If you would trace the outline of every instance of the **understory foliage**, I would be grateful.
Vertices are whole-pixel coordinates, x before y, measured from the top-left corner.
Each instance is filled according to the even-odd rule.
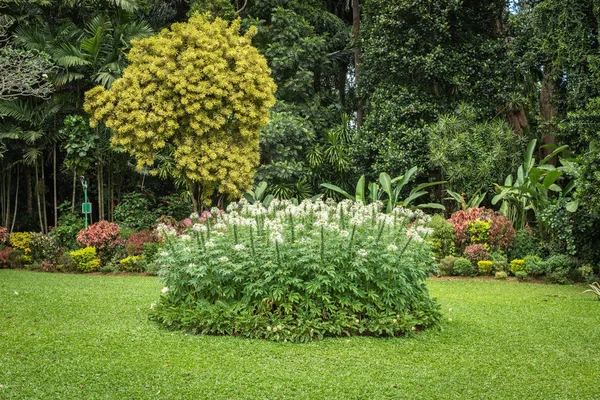
[[[389,214],[380,213],[381,202],[365,205],[347,200],[340,203],[307,200],[298,205],[285,201],[273,200],[267,208],[259,202],[252,205],[243,200],[229,206],[226,214],[214,209],[203,223],[197,218],[187,232],[180,235],[171,227],[159,227],[166,241],[157,262],[163,266],[159,273],[166,284],[159,302],[152,307],[151,318],[169,328],[207,334],[224,334],[284,341],[304,342],[325,337],[352,335],[399,336],[437,325],[441,316],[438,304],[430,298],[425,283],[426,276],[435,268],[433,254],[425,238],[431,231],[425,226],[429,218],[421,212],[398,208]]]
[[[462,251],[466,249],[466,246],[473,244],[480,244],[486,247],[487,250],[501,250],[505,252],[511,247],[516,233],[510,221],[504,216],[484,207],[474,207],[464,211],[460,210],[454,213],[449,220],[454,226],[456,247]]]

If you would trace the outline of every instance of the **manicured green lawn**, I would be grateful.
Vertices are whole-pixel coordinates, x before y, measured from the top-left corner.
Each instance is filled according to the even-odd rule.
[[[447,319],[441,331],[428,331],[411,338],[388,339],[356,338],[328,340],[309,344],[277,343],[228,337],[202,337],[164,331],[147,320],[147,309],[158,297],[162,285],[153,277],[67,275],[0,270],[0,399],[406,399],[599,399],[598,380],[600,376],[600,302],[590,294],[582,295],[583,287],[542,285],[489,281],[430,281],[429,288],[442,304]]]

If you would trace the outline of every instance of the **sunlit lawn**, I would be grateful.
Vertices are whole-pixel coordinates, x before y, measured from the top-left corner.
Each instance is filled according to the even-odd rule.
[[[412,338],[385,339],[355,338],[331,339],[310,344],[292,344],[224,337],[203,337],[165,331],[147,320],[147,309],[159,296],[161,284],[153,277],[65,275],[0,269],[0,399],[389,399],[599,399],[600,302],[580,286],[556,286],[493,281],[437,280],[429,282],[430,291],[442,303],[445,319],[443,330],[427,331]]]

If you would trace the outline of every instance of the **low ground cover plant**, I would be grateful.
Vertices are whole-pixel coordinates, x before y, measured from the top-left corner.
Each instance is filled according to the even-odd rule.
[[[151,318],[169,328],[208,334],[226,334],[277,340],[304,341],[331,336],[355,335],[390,336],[406,335],[424,328],[437,326],[440,319],[439,305],[429,296],[425,283],[426,276],[436,268],[433,253],[425,239],[430,232],[426,225],[428,217],[420,211],[397,208],[390,214],[379,213],[380,203],[365,205],[351,201],[338,203],[307,200],[296,206],[290,202],[273,200],[267,208],[260,203],[250,204],[244,201],[229,205],[226,215],[214,209],[211,217],[200,223],[199,217],[181,236],[168,225],[159,228],[166,241],[157,261],[162,267],[160,272],[165,284],[163,293],[151,313]]]

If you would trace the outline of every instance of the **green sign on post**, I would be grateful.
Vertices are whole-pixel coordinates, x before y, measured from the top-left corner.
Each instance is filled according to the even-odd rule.
[[[91,203],[87,202],[89,203],[82,203],[82,213],[86,214],[90,214],[92,212]]]

